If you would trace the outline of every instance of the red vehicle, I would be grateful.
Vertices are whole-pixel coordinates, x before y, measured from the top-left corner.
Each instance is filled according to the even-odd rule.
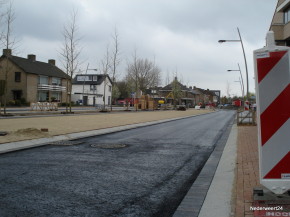
[[[126,99],[121,99],[117,100],[117,104],[120,105],[128,105],[129,104],[131,106],[135,105],[134,104],[134,98],[124,98]],[[138,103],[138,99],[135,99],[136,103]]]
[[[236,99],[238,100],[233,100],[232,103],[232,105],[240,107],[242,106],[242,100]]]

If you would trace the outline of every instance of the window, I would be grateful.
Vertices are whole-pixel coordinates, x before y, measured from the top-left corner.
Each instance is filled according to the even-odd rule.
[[[15,82],[21,82],[21,72],[15,72]]]
[[[20,100],[22,96],[22,90],[13,90],[13,99],[16,100]]]
[[[39,91],[38,94],[38,101],[41,102],[45,102],[49,101],[49,95],[48,91]]]
[[[78,75],[77,77],[77,81],[92,81],[92,76],[90,75]]]
[[[284,13],[284,23],[287,24],[290,20],[290,8],[289,8],[285,10]]]
[[[56,85],[60,86],[61,84],[61,79],[60,78],[52,77],[52,85]]]
[[[97,85],[90,85],[90,90],[94,91],[97,90]]]
[[[112,90],[112,86],[107,87],[109,88],[109,92],[113,91]]]
[[[48,84],[48,77],[44,76],[39,76],[39,84]]]
[[[98,80],[98,76],[93,75],[95,76],[93,76],[93,81],[97,81]]]
[[[51,101],[54,102],[60,102],[61,100],[61,93],[59,92],[51,92]]]

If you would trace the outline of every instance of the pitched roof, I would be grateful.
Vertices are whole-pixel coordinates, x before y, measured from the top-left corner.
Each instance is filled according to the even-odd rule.
[[[192,89],[190,89],[190,91],[191,93],[196,95],[200,94],[200,92],[196,90]]]
[[[15,64],[27,73],[35,74],[40,75],[48,76],[52,77],[65,78],[69,78],[69,76],[56,66],[52,64],[38,61],[34,61],[29,59],[16,56],[9,56],[8,58]],[[5,58],[7,56],[3,55],[2,56],[1,58]]]
[[[217,96],[214,91],[208,89],[196,88],[196,86],[194,90],[196,90],[202,93],[202,94],[214,96]]]
[[[169,91],[170,89],[170,92],[173,88],[173,82],[169,84],[162,88],[161,91]],[[177,85],[181,88],[181,90],[185,91],[189,91],[191,89],[187,88],[184,84],[183,86],[179,81],[177,81]]]
[[[109,76],[108,75],[100,74],[89,74],[83,75],[85,74],[79,74],[81,75],[76,75],[72,81],[72,84],[77,85],[89,85],[93,84],[96,85],[100,85],[104,80],[104,79],[106,75],[108,79],[109,77],[109,80],[112,84],[112,82]],[[97,79],[95,80],[92,79],[88,81],[78,80],[77,77],[79,76],[97,76]]]

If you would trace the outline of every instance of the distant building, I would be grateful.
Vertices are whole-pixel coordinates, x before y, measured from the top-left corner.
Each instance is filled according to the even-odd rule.
[[[36,55],[30,54],[25,58],[12,55],[12,51],[9,49],[4,49],[3,54],[0,59],[0,80],[5,80],[6,69],[8,73],[7,80],[7,104],[12,101],[21,100],[25,100],[28,102],[48,102],[52,101],[57,102],[65,102],[66,97],[67,83],[68,75],[65,73],[55,65],[55,60],[48,60],[48,63],[37,61],[36,59]],[[3,96],[0,101],[3,103]]]
[[[220,104],[220,90],[213,90],[198,88],[194,86],[195,87],[188,87],[184,85],[177,81],[176,82],[177,86],[180,91],[180,96],[177,103],[181,105],[182,104],[192,107],[196,105],[216,105]],[[149,96],[158,101],[159,100],[165,100],[167,104],[168,103],[170,104],[174,104],[173,93],[173,82],[163,87],[157,87],[151,88],[146,90],[145,94],[149,95]]]
[[[219,105],[220,103],[221,91],[219,90],[209,90],[214,93],[215,96],[213,96],[213,102],[217,104],[215,105]]]
[[[182,104],[189,106],[194,106],[196,103],[196,97],[195,99],[196,92],[193,90],[180,83],[179,80],[178,82],[176,77],[175,79],[176,85],[179,87],[177,87],[180,91],[180,96],[177,103],[181,105]],[[174,104],[173,93],[174,89],[173,84],[174,86],[174,80],[173,82],[158,90],[160,96],[165,98],[167,103],[169,103]]]
[[[276,45],[283,46],[290,46],[290,0],[278,0],[276,8],[273,17],[270,28],[274,33],[275,37]]]
[[[198,104],[203,104],[207,105],[209,104],[214,105],[218,105],[220,102],[220,91],[218,90],[213,90],[198,88],[194,86],[193,89],[193,90],[197,91],[197,100]]]
[[[80,75],[76,75],[72,82],[72,101],[79,103],[83,105],[103,105],[104,103],[104,99],[105,97],[105,102],[106,106],[111,104],[112,90],[112,82],[109,76],[108,75],[98,74],[88,74],[84,75],[82,74]]]

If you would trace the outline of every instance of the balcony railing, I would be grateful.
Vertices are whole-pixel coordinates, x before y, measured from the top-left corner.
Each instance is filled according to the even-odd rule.
[[[51,91],[59,91],[64,92],[66,91],[66,87],[57,85],[40,84],[39,84],[38,83],[38,88],[37,88],[38,90]]]

